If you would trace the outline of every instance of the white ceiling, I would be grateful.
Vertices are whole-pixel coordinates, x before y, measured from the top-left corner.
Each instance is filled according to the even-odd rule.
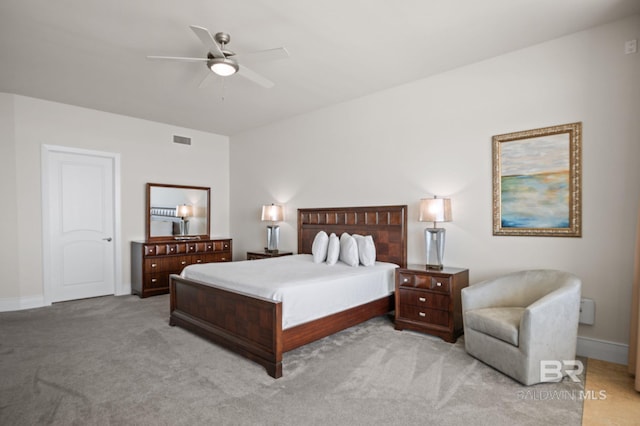
[[[228,135],[379,91],[640,12],[640,0],[224,0],[0,0],[0,92],[19,94]],[[205,56],[205,50],[188,25],[196,25],[232,34],[229,48],[240,54],[283,46],[291,53],[289,59],[253,64],[251,68],[275,82],[275,88],[265,89],[237,75],[224,79],[217,77],[207,88],[197,88],[207,71],[205,64],[149,61],[146,55]]]

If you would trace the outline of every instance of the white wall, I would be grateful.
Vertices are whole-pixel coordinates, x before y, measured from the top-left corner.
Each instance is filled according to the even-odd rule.
[[[452,197],[454,221],[443,225],[447,230],[446,265],[469,267],[472,283],[510,271],[527,268],[555,268],[574,272],[583,279],[583,296],[596,299],[596,325],[580,327],[580,336],[623,343],[628,341],[634,231],[640,191],[640,82],[640,54],[624,55],[624,41],[640,37],[640,15],[495,58],[238,135],[231,139],[231,224],[236,258],[244,257],[246,251],[264,247],[264,226],[258,219],[261,204],[275,202],[286,203],[286,223],[281,225],[281,249],[296,251],[296,209],[305,207],[400,204],[409,204],[409,262],[424,263],[423,228],[427,225],[417,221],[419,199],[435,195]],[[492,235],[492,174],[491,139],[493,135],[566,123],[583,121],[583,238],[497,237]]]
[[[0,246],[0,268],[3,272],[3,278],[0,284],[0,298],[7,297],[11,291],[19,286],[18,263],[18,254],[16,249],[17,237],[17,213],[16,172],[14,134],[14,109],[11,95],[0,93],[0,199],[4,205],[2,217],[0,221],[0,234],[3,242]]]
[[[0,94],[0,155],[3,181],[1,185],[3,200],[8,201],[3,207],[1,258],[5,278],[0,283],[0,308],[25,307],[25,300],[38,300],[43,294],[42,271],[42,237],[40,151],[43,144],[119,153],[121,160],[121,227],[122,277],[117,277],[126,287],[130,285],[130,241],[145,239],[145,183],[150,182],[211,187],[212,224],[211,235],[229,237],[229,138],[224,136],[82,108],[15,95]],[[192,146],[182,145],[171,142],[174,134],[192,138]]]

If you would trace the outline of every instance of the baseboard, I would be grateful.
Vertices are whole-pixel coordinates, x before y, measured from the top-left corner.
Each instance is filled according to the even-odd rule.
[[[30,296],[28,297],[0,298],[0,312],[14,311],[37,308],[48,306],[44,301],[44,296]]]
[[[6,312],[38,308],[52,305],[44,303],[44,296],[31,296],[27,297],[0,298],[0,312]],[[131,294],[131,287],[130,282],[118,288],[114,295],[119,296]]]
[[[600,340],[584,337],[578,337],[577,342],[577,355],[606,361],[619,364],[628,365],[628,345],[624,344]]]

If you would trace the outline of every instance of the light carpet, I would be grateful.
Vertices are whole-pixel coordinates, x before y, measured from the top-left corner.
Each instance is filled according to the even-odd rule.
[[[168,326],[168,295],[142,299],[133,295],[90,299],[55,304],[51,307],[0,314],[0,425],[225,425],[302,425],[307,424],[368,425],[374,424],[505,425],[581,424],[583,380],[577,383],[565,378],[562,382],[525,387],[466,354],[462,337],[455,345],[421,333],[395,331],[390,318],[380,317],[285,354],[282,378],[274,380],[262,367],[179,328]]]

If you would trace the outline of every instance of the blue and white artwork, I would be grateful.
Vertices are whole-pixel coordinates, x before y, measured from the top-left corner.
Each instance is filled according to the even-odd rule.
[[[568,228],[570,224],[570,159],[569,155],[570,141],[568,132],[559,134],[512,141],[502,143],[500,156],[501,168],[501,228]]]

